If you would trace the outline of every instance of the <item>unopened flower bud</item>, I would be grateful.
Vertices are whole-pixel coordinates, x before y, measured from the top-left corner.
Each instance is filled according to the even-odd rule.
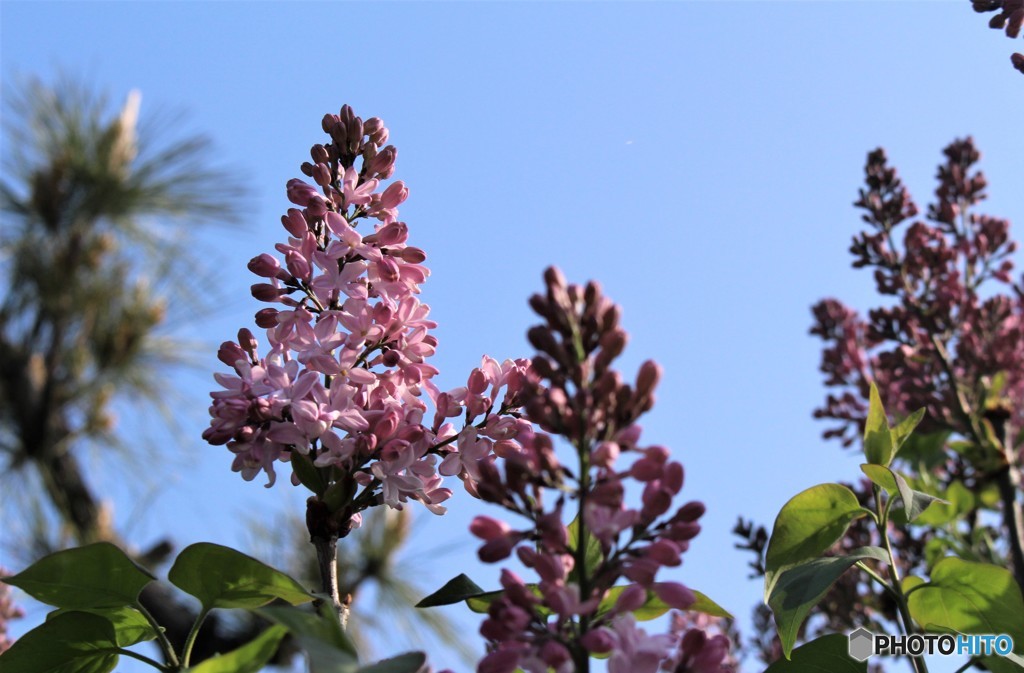
[[[603,654],[611,651],[615,645],[615,640],[612,634],[606,628],[599,628],[587,632],[581,639],[580,642],[587,651],[596,654]]]
[[[311,176],[317,184],[323,187],[331,186],[332,182],[332,176],[330,167],[325,163],[317,163],[312,169]]]
[[[266,253],[263,253],[251,259],[247,266],[249,270],[258,276],[266,278],[276,278],[281,267],[279,261],[271,255]]]
[[[218,351],[218,359],[225,364],[229,366],[234,367],[239,360],[247,360],[245,351],[237,344],[229,341],[224,341],[221,345]]]
[[[692,591],[680,583],[672,582],[660,582],[652,585],[652,589],[659,598],[666,604],[673,608],[684,610],[688,609],[697,600]]]
[[[380,204],[382,208],[389,209],[393,209],[405,201],[409,195],[409,190],[402,181],[399,180],[388,186],[381,195],[381,199]]]
[[[321,164],[329,164],[330,158],[327,148],[321,144],[314,144],[311,148],[311,157],[314,163]]]
[[[629,584],[618,597],[614,606],[615,611],[620,613],[629,612],[634,612],[640,609],[647,601],[647,590],[636,584]]]
[[[274,285],[263,283],[251,285],[251,293],[253,297],[260,301],[273,302],[279,301],[280,297],[288,293],[289,290],[276,287]]]
[[[287,211],[287,213],[281,219],[283,225],[288,232],[293,236],[297,238],[302,238],[310,230],[301,210],[292,208]]]
[[[647,360],[641,366],[637,376],[636,389],[636,395],[639,397],[649,397],[653,392],[657,384],[661,377],[661,367],[651,360]]]
[[[412,246],[402,249],[399,255],[404,261],[413,264],[419,264],[426,260],[426,253],[421,249]]]
[[[673,517],[673,522],[691,523],[702,517],[706,510],[705,506],[702,502],[696,501],[691,501],[682,506]]]
[[[239,346],[253,357],[255,358],[255,354],[258,347],[258,342],[250,330],[246,328],[241,328],[237,334]]]
[[[377,241],[379,245],[387,247],[397,245],[405,242],[408,238],[408,228],[406,224],[402,222],[391,222],[383,227],[375,235]]]
[[[255,315],[255,322],[258,327],[265,329],[273,328],[278,324],[277,322],[278,310],[273,308],[266,308],[258,311]]]
[[[489,541],[501,537],[505,537],[509,533],[510,529],[507,523],[487,516],[480,515],[475,517],[472,521],[469,528],[470,532],[477,537],[485,541]]]

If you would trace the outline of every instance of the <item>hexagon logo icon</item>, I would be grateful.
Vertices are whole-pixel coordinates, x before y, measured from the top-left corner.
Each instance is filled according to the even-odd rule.
[[[874,652],[874,637],[871,632],[862,627],[849,634],[848,652],[850,657],[860,662],[866,661]]]

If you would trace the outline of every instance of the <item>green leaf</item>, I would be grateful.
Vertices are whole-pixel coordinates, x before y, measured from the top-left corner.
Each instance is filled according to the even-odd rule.
[[[785,504],[776,519],[766,553],[765,601],[770,594],[780,572],[799,563],[814,558],[827,549],[844,535],[851,521],[864,515],[856,496],[849,488],[838,484],[822,484],[808,489],[795,496]]]
[[[465,601],[470,610],[481,615],[487,613],[491,604],[502,596],[504,592],[503,590],[497,590],[483,593],[476,595],[467,597]],[[549,608],[543,605],[534,605],[534,611],[543,618],[552,614]],[[542,596],[539,586],[535,583],[525,585],[538,597]]]
[[[891,434],[893,447],[893,458],[897,455],[904,443],[911,435],[913,431],[918,425],[925,415],[925,409],[921,408],[911,414],[905,418],[891,430]]]
[[[647,621],[658,618],[669,611],[670,607],[658,598],[654,591],[647,591],[647,599],[643,606],[632,614],[637,621]],[[696,598],[695,602],[687,611],[701,612],[715,617],[732,618],[730,613],[702,593],[691,589]],[[605,595],[598,607],[596,613],[598,617],[608,613],[614,606],[619,597],[628,585],[613,586]]]
[[[257,614],[288,628],[295,638],[300,641],[300,645],[316,658],[310,648],[322,653],[326,658],[337,657],[339,652],[354,665],[357,661],[357,654],[355,646],[341,627],[330,605],[326,603],[320,605],[318,612],[288,606],[271,606],[256,610]]]
[[[51,619],[17,639],[11,647],[0,656],[0,668],[11,673],[107,673],[113,671],[119,660],[113,624],[106,619],[97,615],[77,611],[62,614]]]
[[[915,467],[920,466],[924,471],[928,471],[946,462],[947,458],[946,450],[946,444],[951,433],[947,431],[939,431],[925,434],[915,433],[904,439],[903,444],[899,451],[899,456],[901,460]]]
[[[280,642],[287,633],[287,629],[280,625],[273,625],[261,633],[251,641],[230,652],[212,657],[189,669],[190,673],[257,673],[268,663],[277,650]]]
[[[118,608],[103,608],[80,610],[105,618],[112,623],[115,631],[115,639],[119,647],[128,647],[135,644],[155,639],[159,636],[152,625],[141,612],[131,607],[123,606]],[[50,620],[72,611],[65,609],[58,609],[47,614],[46,619]]]
[[[586,538],[586,547],[584,563],[589,575],[594,575],[596,570],[604,562],[604,555],[599,541],[593,534],[588,534]],[[567,526],[567,550],[575,557],[580,535],[580,524],[578,516]],[[579,568],[575,566],[569,574],[569,581],[574,582],[578,580]]]
[[[946,503],[946,501],[926,493],[910,489],[909,497],[902,495],[896,499],[894,506],[901,508],[894,513],[893,520],[899,524],[913,523],[934,503]]]
[[[867,463],[859,465],[862,472],[875,484],[882,488],[890,495],[892,495],[898,492],[902,493],[904,489],[909,492],[910,488],[905,479],[896,471],[881,465]]]
[[[703,613],[711,616],[729,619],[734,619],[730,613],[701,592],[691,589],[698,600],[688,608],[688,611],[694,611]]]
[[[791,659],[778,659],[764,673],[867,673],[867,662],[858,662],[850,657],[848,651],[848,637],[841,634],[832,634],[820,637],[793,650]]]
[[[447,582],[443,587],[421,600],[415,607],[420,608],[426,608],[453,604],[461,602],[469,598],[488,593],[464,574],[460,574]]]
[[[994,565],[963,560],[955,557],[947,557],[938,562],[932,571],[930,582],[915,587],[907,598],[911,616],[928,631],[937,632],[955,631],[970,634],[1008,634],[1014,639],[1014,652],[1024,655],[1024,598],[1010,571]],[[995,657],[984,657],[983,662],[995,673],[1018,670],[1011,662]]]
[[[944,498],[941,503],[929,508],[918,517],[917,523],[930,526],[941,526],[975,509],[975,496],[961,481],[957,480],[951,483],[944,494]]]
[[[498,590],[467,597],[464,599],[467,605],[474,613],[483,614],[487,613],[491,604],[502,596],[504,592],[503,590]]]
[[[283,573],[255,559],[230,548],[210,543],[196,543],[188,547],[179,554],[167,577],[172,584],[200,600],[205,610],[216,608],[253,608],[260,607],[276,599],[284,600],[293,605],[301,604],[313,600],[313,596],[295,580]]]
[[[381,661],[371,665],[360,668],[358,673],[415,673],[421,669],[426,664],[426,656],[420,652],[411,652],[387,659]]]
[[[16,586],[43,603],[66,609],[115,608],[134,604],[140,592],[154,577],[131,560],[122,550],[107,541],[58,552],[41,559],[19,574],[4,578],[5,583]]]
[[[893,506],[899,506],[904,516],[893,517],[897,523],[904,524],[915,520],[934,502],[945,502],[938,498],[923,492],[912,489],[906,478],[896,471],[884,466],[871,464],[862,464],[861,469],[872,482],[885,490],[891,496],[898,494]]]
[[[876,385],[871,383],[868,415],[865,422],[864,441],[864,451],[868,462],[885,466],[890,464],[894,451],[893,440],[888,423],[886,413],[881,401]]]
[[[854,550],[848,556],[819,558],[796,566],[782,572],[767,600],[773,612],[785,657],[789,658],[801,626],[810,611],[824,596],[839,577],[860,560],[871,558],[887,563],[886,551],[877,547],[865,547]]]
[[[323,494],[327,488],[327,484],[323,476],[318,468],[314,466],[310,458],[296,451],[293,451],[290,460],[293,471],[300,483],[314,493],[319,496]]]

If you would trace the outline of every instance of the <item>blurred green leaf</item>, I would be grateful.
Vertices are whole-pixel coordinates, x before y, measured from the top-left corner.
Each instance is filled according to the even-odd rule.
[[[907,598],[910,613],[914,620],[927,631],[941,633],[954,631],[969,634],[1007,634],[1013,638],[1015,654],[1024,654],[1024,598],[1010,571],[990,564],[967,561],[954,557],[947,557],[936,564],[927,583],[914,586]],[[985,665],[994,673],[1016,673],[1019,669],[1009,660],[996,656],[982,658]]]
[[[465,574],[460,574],[447,582],[443,587],[421,600],[415,607],[420,608],[427,608],[453,604],[461,602],[467,599],[488,593],[474,582]]]
[[[260,633],[255,639],[232,651],[212,657],[189,669],[190,673],[256,673],[261,670],[274,655],[281,641],[287,633],[287,629],[280,625],[274,625]]]
[[[913,432],[925,415],[925,409],[921,408],[912,413],[890,430],[893,447],[893,459],[901,450],[901,448]]]
[[[870,389],[869,410],[865,423],[864,438],[864,451],[868,462],[879,465],[888,466],[892,459],[894,452],[894,444],[885,411],[876,386],[872,381]]]
[[[769,666],[764,673],[867,673],[867,662],[858,662],[850,657],[848,651],[848,637],[841,634],[830,634],[811,641],[793,650],[791,659],[780,659]]]
[[[588,573],[593,574],[604,560],[604,555],[599,540],[589,533],[586,538],[586,548],[584,562]],[[575,556],[579,541],[580,531],[579,517],[575,517],[567,527],[567,548],[570,554]],[[569,572],[569,582],[578,581],[579,568],[575,567]]]
[[[354,646],[345,634],[337,620],[330,612],[331,608],[325,604],[321,608],[320,614],[294,607],[272,606],[261,608],[256,613],[270,620],[287,627],[302,649],[309,655],[311,673],[355,673],[360,669]]]
[[[417,652],[412,652],[385,659],[377,663],[360,668],[358,673],[415,673],[421,669],[426,664],[426,657],[423,653]]]

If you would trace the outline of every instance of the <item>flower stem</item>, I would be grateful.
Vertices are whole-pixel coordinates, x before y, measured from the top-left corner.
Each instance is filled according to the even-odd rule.
[[[313,537],[312,542],[316,550],[321,581],[322,592],[331,602],[332,608],[342,628],[346,630],[349,614],[349,608],[347,602],[342,602],[339,590],[337,571],[337,548],[338,536],[330,537]]]
[[[143,615],[153,628],[157,636],[158,642],[168,665],[173,668],[179,668],[179,660],[171,643],[164,630],[149,611],[140,601],[136,600],[134,607]]]
[[[124,648],[116,648],[115,652],[120,655],[127,656],[136,659],[162,671],[167,671],[176,669],[178,667],[176,662],[173,667],[166,666],[146,656]]]
[[[191,653],[200,628],[209,612],[207,608],[204,607],[197,617],[187,637],[183,650],[181,666],[185,668],[189,667]]]

